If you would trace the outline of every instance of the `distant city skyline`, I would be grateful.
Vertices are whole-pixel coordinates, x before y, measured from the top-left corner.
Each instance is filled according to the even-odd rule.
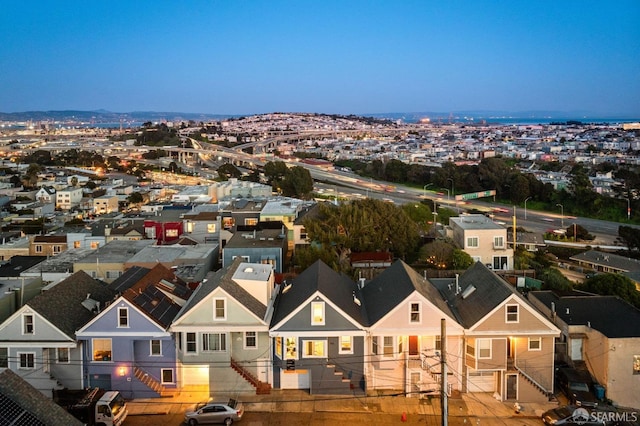
[[[401,112],[437,111],[441,113],[467,111],[503,112],[554,111],[569,117],[640,118],[640,2],[632,0],[605,3],[588,0],[519,2],[503,1],[336,1],[309,2],[277,1],[192,1],[176,4],[146,0],[97,2],[28,0],[4,4],[0,16],[0,88],[0,113],[55,110],[166,111],[211,114],[244,115],[277,112],[309,112],[362,115]]]

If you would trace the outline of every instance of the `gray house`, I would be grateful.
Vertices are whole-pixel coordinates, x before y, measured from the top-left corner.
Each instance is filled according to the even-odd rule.
[[[286,227],[280,222],[262,222],[254,227],[244,227],[238,226],[235,234],[227,242],[222,251],[222,267],[229,266],[236,257],[240,257],[246,262],[253,263],[268,264],[272,265],[277,273],[282,273],[284,270],[285,262],[288,250],[287,231]]]

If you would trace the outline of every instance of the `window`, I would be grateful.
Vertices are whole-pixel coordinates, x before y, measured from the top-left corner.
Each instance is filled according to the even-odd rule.
[[[57,351],[57,362],[60,363],[70,363],[69,348],[58,348]]]
[[[419,323],[421,322],[420,317],[420,303],[411,303],[410,306],[410,322],[413,323]]]
[[[74,245],[73,243],[74,248],[81,248],[81,241],[74,241]]]
[[[19,359],[19,369],[34,369],[35,367],[35,353],[18,353]]]
[[[27,335],[28,334],[34,334],[34,316],[30,314],[26,314],[22,316],[23,320],[23,334]]]
[[[118,309],[118,327],[122,328],[123,327],[129,327],[128,318],[128,308],[125,308],[121,307],[119,308]]]
[[[540,351],[541,349],[541,338],[539,337],[537,338],[529,338],[528,343],[528,347],[530,351]]]
[[[384,336],[383,339],[383,356],[387,357],[391,357],[394,355],[393,338],[392,336]]]
[[[479,238],[477,237],[467,237],[467,248],[478,248],[479,246]]]
[[[287,337],[285,341],[286,352],[285,353],[285,358],[286,360],[293,359],[297,359],[296,339],[292,337]]]
[[[308,358],[317,358],[326,357],[325,353],[326,341],[322,340],[314,340],[312,341],[303,341],[303,345],[304,349],[303,357]]]
[[[99,242],[91,242],[90,246],[92,250],[93,249],[98,249],[99,247]]]
[[[170,384],[174,383],[174,370],[172,369],[161,369],[161,379],[162,377],[161,383],[164,384]]]
[[[166,232],[165,233],[166,237],[177,237],[179,236],[178,231],[177,229],[168,229],[164,231]]]
[[[202,350],[205,352],[221,352],[226,351],[226,334],[222,333],[204,333],[202,336]]]
[[[112,270],[106,272],[106,278],[109,279],[115,279],[122,275],[122,272],[120,271]]]
[[[306,230],[303,226],[300,230],[300,239],[304,241],[306,241],[308,237],[308,235]]]
[[[508,265],[508,258],[505,256],[494,256],[493,259],[493,269],[496,270],[503,270],[507,269]]]
[[[195,353],[197,352],[196,341],[196,333],[191,332],[187,332],[186,335],[186,352],[189,353]]]
[[[245,332],[244,335],[244,348],[247,349],[256,349],[257,347],[257,333],[255,332]]]
[[[111,339],[92,339],[93,355],[93,361],[112,361],[112,343]]]
[[[178,331],[177,336],[178,349],[181,351],[183,347],[182,337],[182,333]]]
[[[506,322],[509,323],[517,323],[519,320],[519,314],[518,316],[519,310],[518,311],[519,306],[517,305],[507,305],[506,308]]]
[[[471,356],[475,357],[475,347],[473,346],[473,342],[468,342],[466,348],[466,354]]]
[[[344,354],[349,354],[353,353],[353,337],[349,336],[340,336],[339,339],[340,345],[339,349],[339,353]]]
[[[372,339],[372,352],[374,355],[378,355],[379,353],[379,347],[378,336],[373,336]]]
[[[312,302],[311,307],[311,325],[325,325],[325,316],[324,318],[325,310],[325,302]]]
[[[245,226],[256,226],[258,223],[258,219],[256,218],[246,218],[244,222],[245,222]]]
[[[42,253],[43,250],[42,245],[36,245],[35,248],[35,252],[38,253]]]
[[[633,360],[633,374],[636,375],[640,374],[640,355],[634,355]]]
[[[216,231],[216,223],[211,223],[207,224],[207,233],[215,233]]]
[[[8,349],[6,348],[0,348],[0,368],[8,368]]]
[[[185,232],[190,233],[192,233],[194,230],[194,222],[190,221],[186,221],[185,226]]]
[[[226,300],[217,298],[215,299],[214,300],[214,320],[226,320]]]
[[[150,355],[153,356],[161,356],[162,354],[162,348],[161,341],[158,339],[152,339],[150,342]]]
[[[491,358],[491,339],[477,339],[478,358],[482,359]]]
[[[53,248],[53,253],[60,253],[61,251],[61,246],[57,245],[54,245]]]
[[[276,347],[275,348],[276,355],[280,358],[282,358],[282,337],[276,337],[275,342]]]
[[[504,238],[501,236],[498,236],[494,237],[494,248],[504,248]]]

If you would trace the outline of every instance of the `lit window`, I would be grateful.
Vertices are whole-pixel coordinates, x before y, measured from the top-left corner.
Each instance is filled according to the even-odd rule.
[[[27,314],[23,315],[23,334],[34,334],[34,316],[30,314]]]
[[[163,369],[162,368],[161,373],[162,381],[161,379],[162,384],[170,384],[174,383],[174,370],[172,369]]]
[[[35,354],[33,353],[19,353],[19,369],[34,369],[35,367]]]
[[[285,358],[286,360],[293,359],[297,359],[296,339],[292,337],[287,337],[285,341],[286,352],[285,353]]]
[[[226,300],[224,299],[220,299],[216,298],[215,300],[214,298],[214,320],[226,320]]]
[[[519,310],[519,306],[517,305],[507,305],[506,308],[506,322],[509,323],[517,323],[519,320],[519,314],[518,316]]]
[[[196,345],[196,333],[188,332],[186,334],[186,352],[189,353],[195,353],[197,352]]]
[[[280,358],[282,358],[282,337],[276,337],[275,341],[276,349],[275,347],[276,353],[276,355]]]
[[[394,355],[393,338],[392,336],[384,336],[383,341],[383,356],[387,357],[391,357]]]
[[[118,308],[118,327],[129,327],[128,318],[128,308]]]
[[[255,332],[245,332],[244,335],[245,349],[256,349],[257,347],[257,333]]]
[[[467,248],[478,248],[479,246],[479,238],[477,237],[468,237],[467,240]]]
[[[90,246],[92,250],[93,249],[98,249],[99,247],[99,242],[91,242]]]
[[[162,354],[162,348],[161,341],[158,339],[152,339],[150,342],[150,355],[155,356],[161,356]]]
[[[69,352],[69,348],[58,348],[57,351],[57,362],[60,363],[69,363],[70,361]]]
[[[640,374],[640,355],[634,355],[633,358],[633,374],[636,375]]]
[[[74,241],[74,248],[81,248],[81,241]]]
[[[211,223],[207,224],[207,233],[215,233],[216,231],[216,223]]]
[[[164,231],[166,232],[165,233],[166,237],[177,237],[179,236],[178,231],[177,229],[168,229]]]
[[[202,342],[203,343],[202,350],[206,352],[222,352],[226,351],[226,334],[222,333],[205,333],[201,336],[203,337]]]
[[[325,357],[325,351],[326,341],[322,340],[315,340],[311,341],[303,341],[304,352],[303,356],[307,358],[316,358]]]
[[[339,337],[340,343],[340,348],[339,353],[353,353],[353,338],[350,336],[341,336]]]
[[[537,338],[529,338],[528,343],[528,347],[530,351],[540,351],[541,349],[541,338],[539,337]]]
[[[325,311],[325,302],[312,302],[311,307],[311,325],[325,325],[325,319],[324,315]]]
[[[258,224],[258,219],[256,218],[246,218],[245,221],[245,226],[254,226]]]
[[[112,361],[112,343],[111,339],[92,339],[93,357],[93,361]]]
[[[420,323],[420,304],[418,303],[411,303],[410,306],[410,322],[413,323]]]
[[[192,233],[194,230],[194,222],[188,221],[187,221],[185,225],[185,229],[187,233]]]
[[[484,358],[482,359],[491,358],[491,339],[477,339],[477,342],[476,342],[478,350],[478,358]]]

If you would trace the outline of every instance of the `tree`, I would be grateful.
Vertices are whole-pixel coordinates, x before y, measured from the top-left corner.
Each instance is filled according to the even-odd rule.
[[[573,224],[566,228],[566,232],[565,234],[567,238],[571,239],[575,239],[576,241],[581,240],[586,240],[590,241],[596,238],[588,232],[583,226],[577,224]]]
[[[434,269],[450,269],[453,263],[453,259],[455,247],[452,243],[447,242],[443,240],[437,240],[424,245],[420,250],[419,255],[420,261],[424,262]]]
[[[139,204],[143,202],[143,196],[139,193],[141,192],[133,192],[127,197],[127,201],[131,204]]]
[[[627,226],[621,225],[618,230],[618,234],[619,236],[627,246],[631,250],[637,251],[640,250],[640,229],[635,228]]]
[[[229,162],[220,166],[217,170],[218,174],[222,180],[227,180],[230,178],[241,178],[242,174],[239,169]]]
[[[312,245],[304,247],[296,248],[294,258],[295,265],[297,270],[302,271],[306,269],[318,260],[322,260],[326,264],[335,270],[339,270],[339,266],[337,263],[337,259],[334,253],[329,249]]]
[[[543,282],[542,289],[547,290],[554,290],[567,291],[572,289],[572,283],[556,268],[551,267],[544,270],[539,277]]]
[[[429,206],[423,203],[407,203],[400,206],[404,211],[420,228],[424,229],[428,229],[428,223],[433,219],[431,210]]]
[[[469,254],[463,250],[459,249],[454,249],[452,257],[452,268],[456,270],[461,270],[469,268],[474,262],[473,258]]]
[[[76,187],[78,184],[78,177],[76,176],[72,176],[70,182],[72,187]]]
[[[287,173],[288,168],[284,162],[280,161],[274,162],[267,162],[264,167],[264,173],[268,183],[273,185],[275,182],[279,183],[283,180]]]
[[[299,166],[295,166],[287,170],[284,179],[280,182],[280,186],[283,195],[293,197],[307,199],[313,190],[313,180],[308,170]]]
[[[627,277],[623,275],[615,273],[603,273],[594,276],[585,280],[577,289],[602,295],[612,295],[617,296],[640,309],[640,294],[636,289],[635,284]]]

